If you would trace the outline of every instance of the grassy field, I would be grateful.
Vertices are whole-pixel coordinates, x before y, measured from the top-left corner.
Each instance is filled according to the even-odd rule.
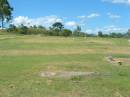
[[[130,97],[130,43],[128,43],[128,39],[96,38],[76,38],[68,37],[70,38],[58,37],[52,37],[30,36],[26,36],[4,35],[0,35],[0,97]],[[95,72],[99,74],[97,75],[81,76],[77,76],[69,78],[55,77],[42,77],[40,74],[43,72]],[[105,58],[109,56],[113,56],[113,58],[121,58],[127,60],[127,62],[123,61],[123,65],[120,66],[116,63],[111,63]]]

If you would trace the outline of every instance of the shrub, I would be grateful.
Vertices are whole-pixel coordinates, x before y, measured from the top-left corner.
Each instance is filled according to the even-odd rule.
[[[72,31],[68,29],[64,29],[62,32],[62,36],[63,36],[67,37],[72,35]]]

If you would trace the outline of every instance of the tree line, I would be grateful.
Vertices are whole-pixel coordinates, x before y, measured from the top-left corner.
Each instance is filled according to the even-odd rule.
[[[7,30],[7,32],[17,34],[31,35],[33,34],[35,35],[40,34],[46,36],[63,36],[67,37],[70,36],[85,37],[106,37],[119,38],[123,37],[126,38],[130,38],[130,30],[129,28],[128,32],[125,33],[111,32],[107,34],[105,34],[101,31],[99,31],[97,35],[95,34],[89,34],[85,32],[82,32],[82,30],[80,26],[77,26],[75,30],[73,31],[69,29],[64,28],[64,25],[60,22],[54,22],[56,23],[52,24],[52,26],[48,28],[41,26],[34,26],[36,25],[28,27],[22,24],[20,26],[16,26],[12,24],[11,24]]]
[[[95,34],[87,34],[87,32],[82,32],[82,30],[80,26],[77,26],[75,30],[73,31],[69,29],[64,28],[64,25],[60,22],[55,22],[51,27],[47,28],[44,27],[40,25],[38,26],[34,26],[36,25],[28,27],[23,24],[22,24],[18,26],[16,26],[12,24],[10,24],[8,28],[4,29],[2,28],[4,28],[4,24],[9,22],[12,18],[12,14],[13,8],[9,3],[8,0],[0,0],[0,16],[1,26],[0,26],[4,31],[5,32],[17,34],[29,35],[34,34],[36,35],[39,34],[47,36],[63,36],[67,37],[68,36],[87,37],[108,37],[117,38],[126,37],[130,37],[130,28],[126,33],[110,32],[109,34],[105,34],[101,31],[99,31],[97,35]]]
[[[80,36],[84,37],[88,35],[87,34],[81,31],[81,27],[79,26],[78,25],[74,31],[73,31],[69,29],[64,28],[64,25],[60,22],[54,22],[56,23],[52,24],[52,26],[48,28],[45,27],[40,25],[38,26],[34,26],[36,25],[28,27],[22,24],[18,26],[16,26],[12,24],[10,25],[8,29],[5,29],[8,31],[6,32],[18,34],[30,35],[34,34],[35,35],[39,34],[47,36],[66,36],[64,37],[73,36]]]
[[[97,36],[100,37],[106,37],[119,38],[130,38],[130,28],[126,33],[122,33],[114,32],[110,32],[109,34],[105,34],[101,31],[99,31]]]

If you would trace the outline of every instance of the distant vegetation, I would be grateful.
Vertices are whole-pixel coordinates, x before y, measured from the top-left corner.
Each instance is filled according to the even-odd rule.
[[[97,35],[95,34],[89,34],[86,32],[82,32],[82,30],[80,26],[77,26],[75,30],[72,31],[72,30],[64,28],[64,26],[61,22],[57,22],[53,24],[52,25],[52,26],[48,28],[41,26],[34,26],[36,25],[28,27],[22,24],[20,26],[16,26],[12,24],[6,29],[2,31],[15,34],[31,35],[36,35],[51,36],[63,36],[67,37],[71,36],[80,37],[106,37],[119,38],[123,37],[125,38],[129,38],[130,36],[130,30],[127,30],[129,31],[125,33],[111,32],[109,34],[105,34],[101,31],[99,31]]]
[[[105,34],[101,31],[99,31],[97,35],[95,34],[89,34],[86,32],[82,32],[82,30],[80,26],[77,26],[75,30],[72,31],[72,30],[64,28],[64,25],[60,22],[55,22],[51,27],[47,28],[40,25],[39,26],[33,25],[35,26],[29,26],[31,27],[26,26],[23,24],[22,24],[18,26],[13,25],[15,24],[10,24],[8,28],[4,28],[4,24],[9,22],[12,18],[12,13],[13,9],[9,3],[8,0],[0,0],[0,16],[1,26],[2,30],[0,30],[1,33],[5,33],[6,32],[15,34],[32,35],[38,35],[38,34],[46,36],[63,36],[68,37],[68,36],[85,37],[108,37],[117,38],[126,37],[130,37],[130,30],[127,31],[129,32],[123,33],[113,32],[109,32],[109,34]]]
[[[112,32],[111,32],[108,34],[103,34],[103,32],[101,31],[99,31],[97,36],[102,37],[106,37],[119,38],[124,37],[125,38],[129,38],[130,36],[130,30],[127,31],[129,32],[124,33]]]
[[[31,34],[35,35],[39,34],[47,36],[66,36],[64,37],[73,36],[81,36],[86,37],[87,35],[88,34],[81,31],[81,27],[80,26],[76,26],[78,27],[73,31],[69,29],[64,28],[64,26],[61,22],[58,22],[54,23],[51,27],[47,28],[42,26],[32,26],[28,27],[22,24],[20,26],[16,26],[11,24],[8,29],[5,30],[9,33],[21,34],[28,35],[33,35]]]

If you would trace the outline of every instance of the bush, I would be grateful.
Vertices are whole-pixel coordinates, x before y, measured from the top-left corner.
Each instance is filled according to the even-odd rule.
[[[63,36],[67,37],[72,35],[72,31],[68,29],[64,29],[62,33],[62,37]]]
[[[109,36],[113,38],[119,38],[124,37],[124,34],[120,33],[113,33],[115,32],[111,33],[110,34]]]
[[[21,34],[23,34],[27,35],[28,33],[28,27],[23,25],[21,25],[19,29],[18,28],[18,32]]]

